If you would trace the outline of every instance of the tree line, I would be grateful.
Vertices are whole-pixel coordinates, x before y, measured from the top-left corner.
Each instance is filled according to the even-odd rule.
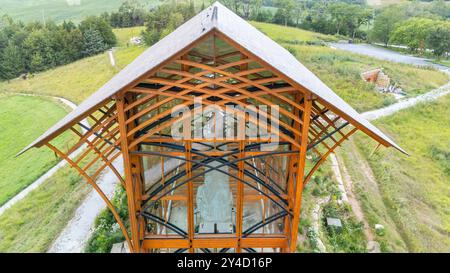
[[[72,22],[64,22],[59,25],[49,21],[44,23],[34,22],[26,24],[19,21],[18,23],[7,16],[3,16],[0,20],[0,79],[11,79],[25,73],[32,73],[46,70],[53,67],[69,63],[84,57],[91,56],[110,48],[116,44],[116,38],[109,23],[101,17],[92,16],[88,17],[77,25]]]
[[[366,5],[364,0],[222,0],[221,2],[245,19],[296,27],[326,34],[335,34],[349,36],[353,38],[364,38],[365,34],[359,30],[361,26],[369,22],[372,18],[373,13],[371,8]]]

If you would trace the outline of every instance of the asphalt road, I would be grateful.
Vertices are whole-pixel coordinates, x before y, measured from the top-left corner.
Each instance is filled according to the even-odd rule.
[[[442,65],[432,63],[429,59],[423,58],[407,55],[381,47],[368,44],[360,44],[338,43],[330,43],[331,47],[360,54],[369,56],[380,59],[391,61],[393,62],[409,64],[419,66],[429,66],[434,67],[440,70],[448,70],[449,68]]]

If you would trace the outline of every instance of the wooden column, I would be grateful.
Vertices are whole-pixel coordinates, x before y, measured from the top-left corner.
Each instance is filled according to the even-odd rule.
[[[116,95],[116,101],[118,120],[118,125],[120,133],[121,147],[124,167],[125,177],[125,189],[127,194],[127,198],[129,217],[131,229],[131,236],[133,245],[133,249],[129,251],[137,253],[141,251],[140,242],[140,236],[138,225],[136,205],[135,195],[136,191],[134,186],[132,172],[132,164],[129,152],[129,142],[127,136],[127,130],[125,112],[125,102],[123,94]]]
[[[237,192],[236,201],[237,205],[236,216],[236,235],[238,239],[238,247],[236,248],[236,252],[239,253],[241,252],[241,243],[243,228],[243,211],[244,203],[243,205],[244,199],[244,185],[241,181],[237,181]],[[244,180],[244,163],[246,163],[242,160],[238,162],[238,175],[239,179]],[[241,140],[239,143],[239,151],[238,159],[244,158],[244,153],[245,141]]]
[[[288,170],[287,183],[288,207],[290,211],[294,211],[295,197],[294,192],[295,186],[294,173],[297,174],[298,160],[298,156],[296,155],[289,156],[289,161],[287,165]],[[287,216],[285,220],[285,233],[289,238],[292,231],[292,217]],[[295,102],[300,103],[300,99],[304,97],[304,94],[297,91],[294,97]],[[293,126],[296,131],[301,131],[301,125],[299,122],[295,122]],[[301,112],[297,107],[293,111],[295,116],[299,117]],[[295,141],[301,144],[301,137],[295,134]],[[286,247],[288,248],[282,249],[282,252],[290,252],[290,247]],[[296,148],[291,145],[291,149],[296,149]]]
[[[301,140],[301,144],[297,166],[296,179],[294,198],[293,216],[291,228],[290,245],[290,252],[295,252],[297,244],[298,228],[300,217],[301,204],[304,179],[304,174],[306,159],[306,155],[308,143],[308,138],[309,128],[311,116],[312,100],[310,94],[305,95],[304,104],[304,109],[302,117]]]
[[[189,247],[189,251],[190,253],[194,253],[193,243],[195,230],[194,215],[194,194],[193,181],[189,181],[187,186],[188,186],[187,210],[188,215],[188,229]],[[191,151],[192,149],[192,144],[190,140],[186,140],[186,169],[187,179],[193,178],[192,177],[192,161],[191,163],[192,157]]]

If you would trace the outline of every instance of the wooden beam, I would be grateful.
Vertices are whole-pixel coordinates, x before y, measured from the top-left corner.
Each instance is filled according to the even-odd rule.
[[[140,252],[141,248],[140,243],[138,223],[135,196],[135,188],[133,184],[133,179],[131,171],[132,167],[129,150],[128,149],[129,144],[128,143],[126,122],[125,111],[124,112],[125,105],[124,94],[120,94],[116,96],[117,113],[118,119],[118,124],[120,133],[121,147],[123,158],[124,169],[125,175],[125,188],[127,195],[127,199],[129,215],[133,245],[133,249],[129,250],[135,252]]]
[[[286,236],[281,236],[267,235],[261,234],[263,235],[257,235],[240,239],[240,247],[245,248],[285,248],[288,244],[288,240]],[[201,238],[197,238],[193,239],[192,246],[195,248],[231,248],[238,249],[238,238],[227,235],[222,236],[214,234],[210,236],[204,236]],[[167,237],[161,236],[145,237],[142,244],[143,249],[160,248],[189,248],[190,244],[188,239],[175,238],[168,236]]]
[[[308,143],[308,137],[309,127],[311,116],[312,99],[311,99],[310,95],[306,95],[304,101],[305,109],[302,115],[302,127],[301,146],[299,154],[299,159],[297,164],[297,168],[294,201],[293,216],[291,228],[290,245],[290,252],[295,252],[297,244],[298,227],[300,216],[303,186],[304,176],[304,172],[306,160],[306,155]]]

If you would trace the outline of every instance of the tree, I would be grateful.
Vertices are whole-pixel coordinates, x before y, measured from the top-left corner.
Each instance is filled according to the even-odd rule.
[[[146,30],[142,32],[142,35],[146,44],[151,45],[169,33],[184,22],[191,18],[195,14],[195,10],[192,2],[188,3],[190,4],[185,3],[173,4],[166,4],[160,5],[154,9],[150,11],[147,17],[145,24]]]
[[[442,19],[449,18],[450,18],[450,5],[448,4],[443,0],[434,0],[431,4],[429,9],[431,13],[436,14],[442,17]]]
[[[10,41],[7,46],[4,48],[3,52],[0,57],[0,78],[5,79],[10,79],[14,78],[23,73],[25,68],[24,63],[22,52],[20,51],[19,47],[15,45]]]
[[[53,40],[53,32],[45,28],[37,29],[31,32],[28,36],[23,43],[23,47],[27,64],[29,64],[29,68],[31,72],[42,71],[55,66],[57,64],[56,57],[56,51],[58,50]]]
[[[83,53],[82,51],[83,56],[91,56],[99,53],[102,52],[108,48],[108,46],[104,41],[99,31],[98,31],[94,29],[89,29],[85,31],[84,36],[83,34],[84,38]]]
[[[117,41],[116,37],[113,32],[112,29],[111,25],[103,18],[95,16],[89,16],[84,20],[80,23],[79,28],[83,35],[88,31],[94,30],[98,32],[101,36],[104,43],[110,47],[115,46]],[[91,34],[88,35],[92,35],[92,32]]]
[[[221,2],[226,6],[232,10],[236,13],[239,14],[240,12],[241,4],[242,0],[222,0]],[[250,1],[248,0],[243,0],[246,1]],[[212,1],[210,2],[214,2],[216,1]]]
[[[142,4],[136,0],[128,0],[123,2],[118,11],[110,14],[108,19],[113,27],[130,27],[134,26],[143,25],[145,20],[146,13]]]
[[[395,28],[397,24],[404,20],[406,16],[403,10],[397,7],[391,7],[386,9],[376,16],[375,19],[372,30],[369,34],[370,39],[373,41],[377,41],[381,42],[387,46],[389,42],[391,35]]]
[[[427,38],[430,31],[436,23],[436,21],[430,19],[422,18],[411,18],[399,24],[392,33],[390,40],[391,42],[401,44],[408,46],[411,51],[419,50],[423,52],[425,48],[425,43]]]
[[[433,50],[434,55],[435,55],[439,58],[441,57],[448,52],[450,52],[450,23],[446,22],[442,22],[444,23],[439,24],[436,26],[432,27],[426,40],[426,43],[429,48]]]
[[[372,18],[373,11],[371,9],[367,8],[362,8],[358,6],[352,4],[353,8],[352,19],[348,26],[348,27],[353,40],[354,39],[357,31],[361,26],[368,23]]]
[[[295,4],[294,0],[275,0],[275,5],[278,9],[276,13],[275,17],[281,19],[284,25],[287,26],[290,21],[292,20],[293,12],[295,5]]]
[[[63,24],[52,31],[50,37],[50,42],[54,51],[56,65],[61,65],[69,63],[74,61],[82,57],[83,43],[83,36],[80,30],[71,26],[71,24]]]
[[[255,18],[261,13],[263,5],[263,0],[250,0],[251,4],[250,9],[250,18]]]
[[[330,15],[336,27],[336,34],[339,35],[344,27],[347,26],[349,21],[350,21],[351,13],[352,12],[350,8],[351,6],[345,3],[341,2],[337,2],[332,4],[331,4],[329,8]]]
[[[294,9],[293,12],[295,19],[295,26],[298,27],[302,16],[305,9],[305,5],[304,1],[297,0],[294,5]]]
[[[39,52],[35,52],[30,56],[29,69],[33,72],[42,71],[48,68],[50,68],[44,63],[46,62]]]

